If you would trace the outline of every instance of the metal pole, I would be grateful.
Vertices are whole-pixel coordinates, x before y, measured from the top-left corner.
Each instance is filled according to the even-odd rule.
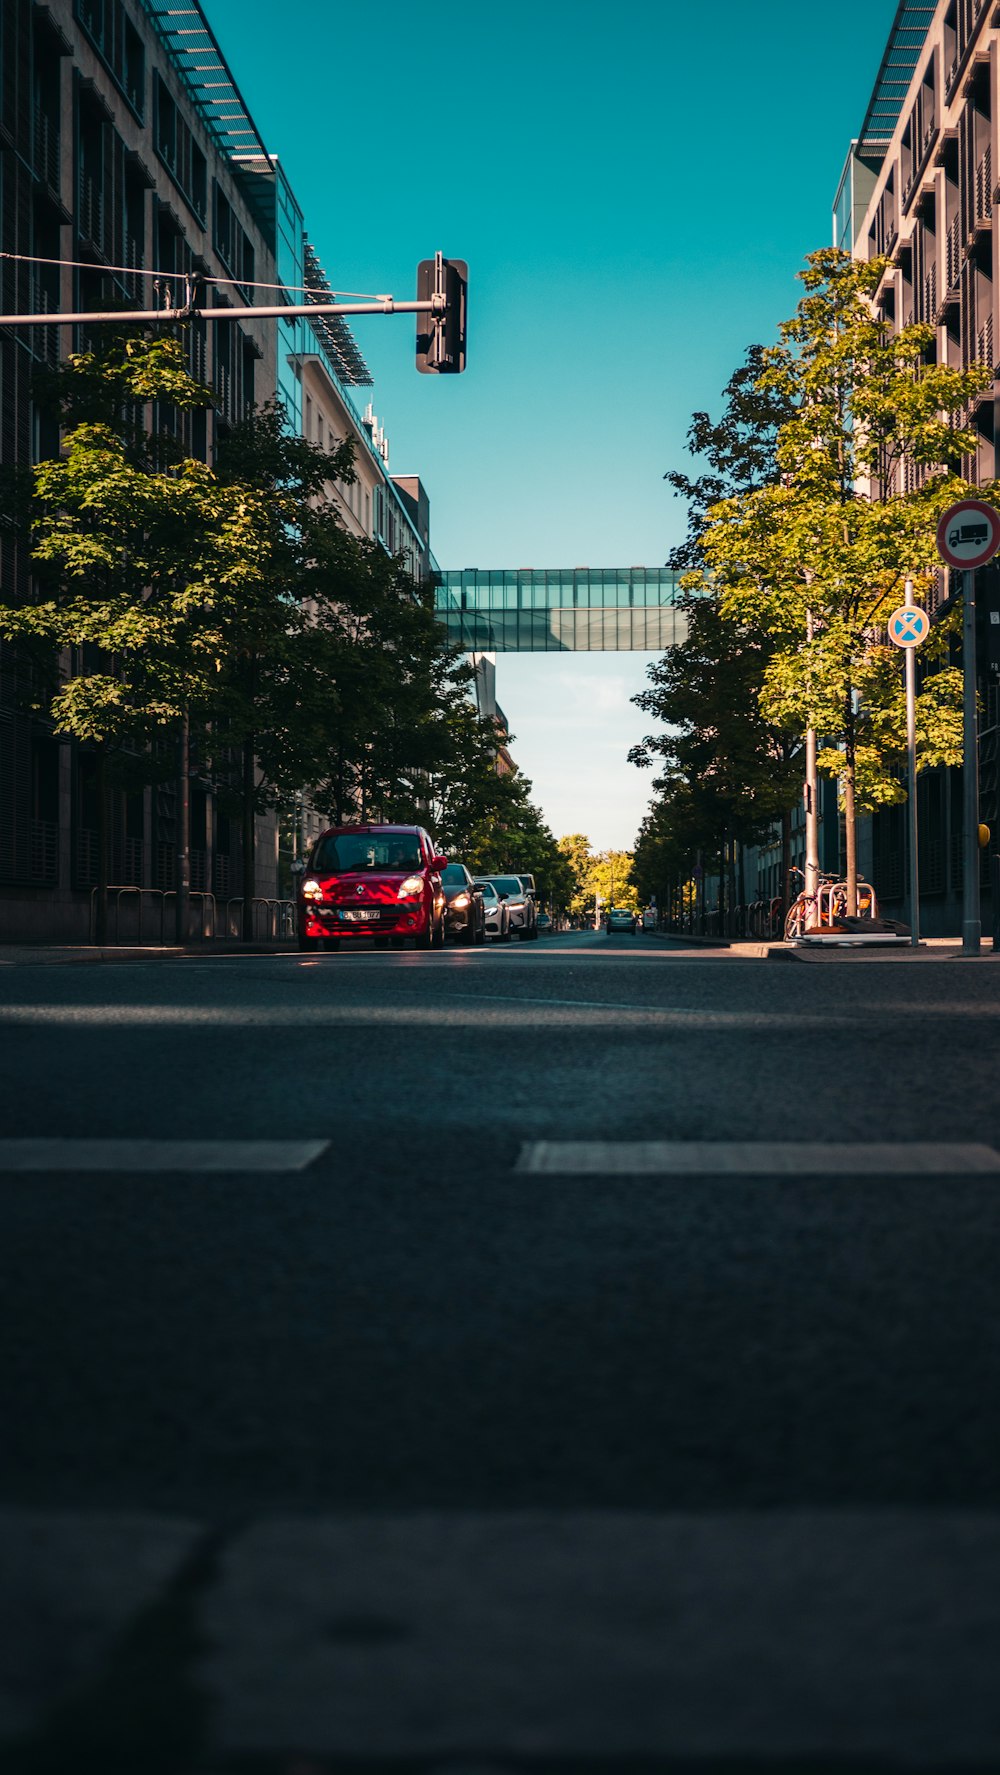
[[[336,316],[360,317],[368,314],[423,313],[444,314],[445,297],[402,302],[386,297],[373,303],[321,303],[209,308],[189,306],[144,310],[4,314],[0,316],[0,326],[44,326],[87,325],[100,323],[135,324],[150,322],[172,325],[192,318],[212,323],[268,319],[317,318]]]
[[[920,938],[919,880],[915,708],[915,679],[916,649],[912,646],[904,649],[908,780],[908,825],[909,905],[911,932],[911,946],[918,947]],[[908,608],[914,604],[912,579],[907,578],[905,585],[905,603]]]
[[[176,831],[176,868],[175,941],[180,946],[187,944],[189,933],[190,877],[190,727],[188,711],[185,707],[180,730],[177,787],[178,801]]]
[[[963,603],[963,674],[964,678],[963,723],[963,843],[964,863],[962,952],[979,955],[981,943],[981,925],[979,871],[978,723],[977,719],[975,571],[966,569]]]
[[[804,886],[806,894],[812,896],[815,904],[819,882],[818,806],[817,786],[817,738],[815,729],[809,726],[805,735],[805,770],[804,793],[805,827],[805,853]],[[807,631],[807,640],[811,643],[814,637],[814,619],[810,610],[806,615]]]

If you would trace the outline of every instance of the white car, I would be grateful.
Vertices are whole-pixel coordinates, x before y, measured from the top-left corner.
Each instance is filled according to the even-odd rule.
[[[523,941],[533,941],[537,939],[537,908],[532,894],[525,889],[520,878],[515,875],[498,875],[476,878],[476,886],[492,885],[500,898],[506,905],[509,916],[510,933]]]
[[[511,934],[509,913],[506,903],[500,899],[493,884],[489,882],[477,882],[483,897],[485,916],[485,932],[488,939],[500,942],[509,942]]]

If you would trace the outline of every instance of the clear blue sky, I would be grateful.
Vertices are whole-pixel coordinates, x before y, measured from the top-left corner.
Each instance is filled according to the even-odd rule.
[[[375,405],[390,438],[392,472],[419,472],[431,496],[433,548],[444,567],[660,564],[683,528],[683,514],[661,477],[681,460],[690,412],[718,407],[718,393],[750,342],[769,340],[797,300],[795,275],[806,252],[829,243],[831,202],[849,141],[860,125],[895,10],[895,0],[841,0],[832,8],[781,0],[608,4],[594,0],[515,0],[502,8],[330,0],[206,0],[209,17],[266,144],[282,158],[331,281],[353,290],[413,295],[416,262],[438,249],[470,262],[469,369],[460,379],[417,375],[411,318],[362,320],[354,330],[376,378]],[[646,721],[627,699],[645,680],[641,655],[498,657],[498,694],[518,738],[513,749],[555,831],[588,830],[597,845],[630,845],[649,792],[649,779],[624,761]]]

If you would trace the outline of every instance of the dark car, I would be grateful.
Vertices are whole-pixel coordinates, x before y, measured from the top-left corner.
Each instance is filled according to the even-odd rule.
[[[446,902],[445,917],[445,935],[455,935],[461,943],[479,945],[485,943],[486,921],[483,893],[463,863],[451,861],[443,871],[441,879]]]
[[[377,946],[402,946],[408,938],[419,948],[443,947],[445,926],[445,897],[440,878],[448,860],[438,853],[429,835],[421,827],[383,824],[360,824],[329,829],[317,838],[298,889],[299,949],[338,949],[342,940],[374,939]]]
[[[610,908],[607,917],[607,928],[608,932],[627,930],[634,933],[637,926],[637,917],[631,910],[620,908]]]

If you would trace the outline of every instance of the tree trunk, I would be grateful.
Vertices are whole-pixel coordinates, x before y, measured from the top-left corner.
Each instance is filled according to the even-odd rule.
[[[243,865],[242,936],[244,942],[252,942],[254,934],[253,921],[253,901],[255,894],[255,755],[254,735],[250,735],[244,741],[242,755],[242,843]]]
[[[723,831],[719,853],[719,878],[718,911],[719,934],[720,938],[726,936],[726,924],[728,907],[726,882],[727,866],[727,837]]]
[[[99,745],[96,750],[95,784],[97,803],[97,874],[95,900],[94,938],[98,945],[106,945],[108,938],[109,837],[110,831],[108,799],[106,747]]]
[[[746,878],[745,865],[745,846],[742,841],[738,843],[737,852],[738,886],[738,904],[745,909],[747,902]]]
[[[175,876],[175,942],[180,946],[188,942],[190,931],[190,733],[189,716],[185,710],[178,740],[176,843]]]

